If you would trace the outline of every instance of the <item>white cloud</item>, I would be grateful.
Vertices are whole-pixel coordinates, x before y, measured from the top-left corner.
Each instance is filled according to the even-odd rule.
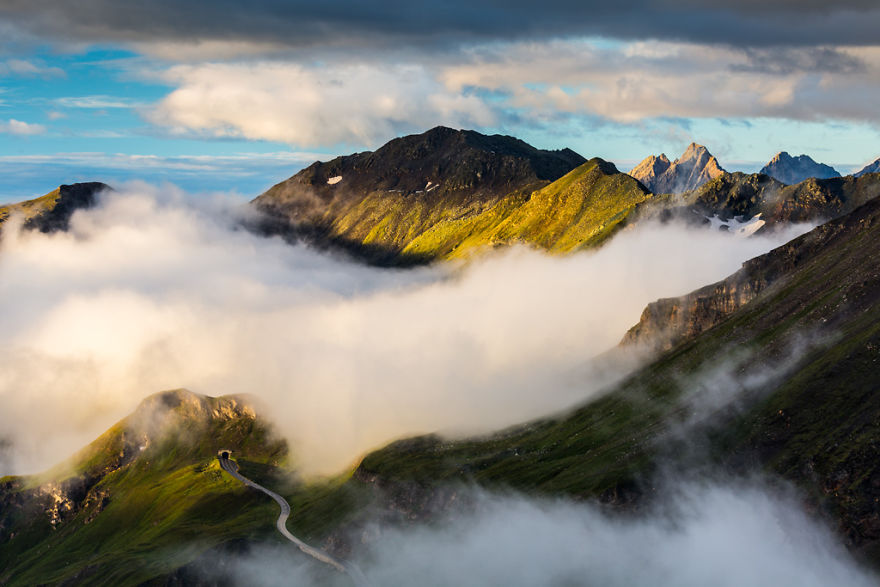
[[[0,133],[5,133],[23,136],[31,136],[45,133],[47,129],[45,126],[38,124],[25,122],[14,119],[10,119],[6,121],[0,121]]]
[[[18,59],[10,59],[0,63],[0,76],[11,75],[25,77],[41,77],[45,79],[66,77],[65,71],[59,67],[49,66],[37,61]]]
[[[373,585],[391,586],[503,585],[513,587],[589,585],[640,587],[671,584],[680,587],[776,587],[781,585],[866,587],[876,584],[876,576],[856,563],[827,528],[808,517],[796,497],[760,485],[729,481],[711,484],[679,483],[654,496],[654,506],[646,511],[614,516],[598,506],[561,499],[550,500],[462,491],[456,502],[469,504],[451,514],[439,515],[428,525],[415,525],[395,529],[371,528],[366,546],[354,540],[357,562]],[[205,578],[224,576],[244,585],[269,586],[291,581],[299,585],[348,585],[349,579],[315,574],[315,565],[289,554],[292,549],[263,547],[246,556],[232,558],[226,572],[204,568]]]
[[[557,111],[595,115],[620,122],[630,123],[653,117],[707,118],[720,117],[777,117],[801,120],[846,119],[876,122],[875,104],[880,97],[880,60],[876,48],[807,50],[781,49],[765,54],[718,46],[649,41],[604,47],[590,41],[562,41],[542,43],[516,43],[472,48],[470,59],[445,67],[440,76],[450,90],[471,87],[508,93],[510,107],[522,109],[525,115]]]
[[[598,252],[558,258],[520,248],[487,257],[462,270],[446,267],[399,272],[362,267],[230,228],[229,211],[210,209],[163,189],[141,187],[111,196],[99,208],[74,215],[71,232],[49,235],[5,229],[0,254],[0,296],[17,311],[6,316],[0,339],[0,429],[17,440],[13,452],[20,469],[39,469],[92,439],[153,391],[183,386],[205,394],[252,393],[264,400],[302,465],[310,470],[335,471],[368,449],[404,435],[434,431],[477,433],[524,421],[588,398],[621,372],[606,365],[590,365],[590,358],[615,345],[650,300],[686,292],[734,272],[742,261],[785,241],[784,237],[737,239],[718,233],[649,226],[623,232]]]
[[[54,103],[61,107],[70,108],[93,109],[120,109],[135,108],[143,105],[128,98],[104,95],[91,95],[89,96],[63,97],[55,99]]]
[[[492,110],[478,98],[447,90],[433,78],[429,71],[420,66],[383,64],[349,64],[336,66],[308,67],[290,63],[261,62],[252,63],[180,65],[171,68],[163,75],[166,81],[179,86],[154,107],[148,116],[150,120],[179,132],[194,132],[217,136],[240,136],[244,138],[277,141],[300,145],[377,144],[403,131],[420,130],[440,124],[455,126],[486,126],[494,121]]]

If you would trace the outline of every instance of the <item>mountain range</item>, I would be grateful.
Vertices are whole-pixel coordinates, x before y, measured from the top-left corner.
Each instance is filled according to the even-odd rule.
[[[707,227],[772,229],[795,222],[819,224],[805,235],[748,262],[724,280],[649,304],[612,353],[635,345],[651,350],[646,364],[597,398],[562,414],[547,416],[486,436],[453,440],[433,435],[402,439],[365,455],[355,468],[328,479],[304,480],[292,476],[287,444],[276,436],[252,397],[210,397],[179,389],[155,394],[87,447],[42,475],[0,477],[0,585],[58,584],[169,585],[211,583],[204,574],[226,556],[274,541],[274,504],[222,473],[216,451],[231,449],[243,473],[283,495],[295,507],[290,528],[339,557],[348,556],[381,527],[405,526],[431,519],[435,513],[461,507],[463,485],[599,502],[618,513],[633,513],[651,501],[662,478],[705,467],[739,475],[773,474],[798,488],[807,509],[831,524],[839,541],[875,569],[880,568],[880,468],[877,451],[880,398],[877,391],[880,332],[880,175],[871,173],[787,183],[764,174],[726,173],[703,147],[694,144],[673,164],[663,155],[645,160],[628,176],[600,158],[586,159],[570,150],[542,151],[514,138],[440,128],[395,140],[374,152],[355,154],[310,166],[256,198],[251,204],[264,215],[252,229],[352,255],[371,264],[400,265],[465,257],[500,246],[524,243],[559,255],[602,245],[631,222],[679,218]],[[0,223],[18,212],[30,230],[65,230],[73,210],[94,205],[104,183],[65,185],[43,197],[0,209]]]

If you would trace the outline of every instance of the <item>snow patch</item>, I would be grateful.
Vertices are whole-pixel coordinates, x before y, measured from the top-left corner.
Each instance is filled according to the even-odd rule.
[[[750,236],[762,227],[766,222],[760,218],[762,213],[760,213],[747,220],[742,220],[743,216],[737,216],[731,219],[723,220],[716,214],[711,217],[705,217],[710,221],[712,229],[719,229],[722,227],[727,227],[728,231],[737,236],[744,237]]]
[[[341,176],[336,176],[332,177],[327,180],[327,184],[332,185],[334,185],[338,183],[342,180],[342,176],[340,175]]]

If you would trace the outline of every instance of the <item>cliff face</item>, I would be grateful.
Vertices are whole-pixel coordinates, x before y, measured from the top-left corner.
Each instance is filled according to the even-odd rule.
[[[759,172],[788,185],[796,184],[811,178],[825,179],[839,177],[839,172],[827,165],[815,161],[807,155],[801,155],[793,157],[784,151],[774,156]]]
[[[651,156],[644,160],[630,172],[631,176],[639,180],[655,194],[676,194],[696,189],[707,182],[725,173],[715,157],[703,146],[692,142],[680,158],[670,164],[668,159],[663,153],[659,157]]]
[[[812,231],[768,253],[745,262],[740,270],[724,280],[704,287],[682,296],[657,300],[646,307],[638,323],[629,330],[621,341],[621,345],[639,345],[660,350],[667,350],[693,338],[723,321],[774,284],[781,285],[789,279],[791,274],[812,262],[814,255],[834,246],[834,240],[849,240],[855,238],[857,229],[867,220],[852,220],[855,212],[837,220],[825,223]],[[873,200],[855,211],[866,212],[880,207],[880,200]]]

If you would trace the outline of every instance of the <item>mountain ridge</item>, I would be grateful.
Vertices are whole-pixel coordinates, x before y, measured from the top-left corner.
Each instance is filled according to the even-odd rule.
[[[841,177],[840,173],[830,166],[817,162],[807,155],[802,154],[793,158],[787,151],[780,151],[758,172],[769,176],[787,185],[798,184],[811,178],[826,179]]]

